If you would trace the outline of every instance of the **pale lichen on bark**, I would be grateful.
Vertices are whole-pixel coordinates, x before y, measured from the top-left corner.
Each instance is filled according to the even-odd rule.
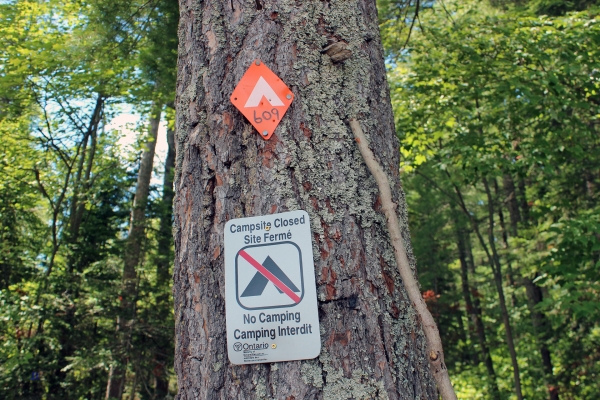
[[[386,398],[393,399],[436,398],[435,390],[428,367],[423,336],[397,273],[384,217],[380,214],[377,186],[363,162],[346,121],[356,115],[372,135],[372,148],[392,178],[397,180],[392,192],[396,203],[405,204],[398,178],[398,151],[373,0],[339,0],[321,1],[261,0],[259,11],[255,1],[182,0],[177,108],[177,159],[174,233],[176,242],[175,292],[177,351],[175,364],[181,399],[320,398]],[[232,366],[226,358],[223,269],[223,228],[227,219],[272,213],[303,208],[310,215],[323,351],[318,359],[268,365]],[[260,57],[294,92],[295,100],[270,141],[263,140],[229,101],[229,96],[250,63]],[[335,64],[323,50],[331,41],[345,41],[353,56]],[[402,232],[413,269],[405,209],[400,209]]]

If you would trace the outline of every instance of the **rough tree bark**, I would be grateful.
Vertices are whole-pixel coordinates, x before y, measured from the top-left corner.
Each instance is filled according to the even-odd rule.
[[[370,136],[371,149],[394,183],[392,193],[401,221],[401,230],[412,269],[416,266],[409,240],[405,199],[399,183],[398,152],[374,0],[314,1],[271,0],[229,1],[180,0],[180,40],[177,93],[177,149],[174,210],[175,258],[174,285],[176,332],[175,370],[178,375],[179,399],[345,399],[350,398],[437,399],[423,333],[399,275],[376,184],[355,143],[349,125],[350,118],[357,118]],[[227,361],[224,306],[223,228],[228,219],[303,209],[310,215],[318,293],[322,351],[316,360],[235,366]],[[264,61],[294,92],[295,100],[269,142],[260,138],[248,121],[229,103],[229,96],[250,63],[257,59]]]

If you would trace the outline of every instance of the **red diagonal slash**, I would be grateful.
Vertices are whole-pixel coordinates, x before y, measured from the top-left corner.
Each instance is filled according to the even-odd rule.
[[[294,293],[294,292],[263,266],[253,258],[249,254],[243,250],[239,250],[239,254],[264,276],[266,278],[270,281],[278,288],[283,292],[289,296],[295,303],[299,303],[301,300],[299,296]]]

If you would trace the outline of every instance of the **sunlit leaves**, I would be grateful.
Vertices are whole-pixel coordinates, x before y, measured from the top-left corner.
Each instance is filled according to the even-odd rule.
[[[431,11],[423,8],[408,48],[400,50],[387,42],[397,39],[388,31],[399,21],[382,18],[384,42],[389,45],[388,68],[397,129],[401,142],[401,164],[410,207],[414,212],[427,203],[431,213],[422,212],[411,222],[415,241],[427,242],[428,250],[416,254],[444,271],[430,255],[442,243],[447,243],[453,233],[442,231],[456,225],[447,208],[456,207],[455,187],[462,192],[471,214],[485,230],[493,229],[498,247],[503,241],[503,230],[508,228],[508,198],[503,189],[503,178],[510,177],[517,188],[510,196],[517,197],[522,214],[515,236],[509,235],[506,247],[499,250],[504,269],[510,265],[517,279],[517,285],[505,285],[506,294],[517,299],[512,310],[519,342],[518,356],[529,361],[521,376],[531,396],[547,397],[547,393],[540,384],[539,356],[533,356],[535,341],[531,341],[532,328],[527,316],[524,288],[518,284],[519,277],[534,277],[544,291],[544,302],[537,308],[550,317],[555,331],[552,341],[554,364],[563,389],[576,396],[598,397],[590,383],[600,371],[589,363],[576,360],[585,350],[573,348],[572,340],[581,340],[589,351],[595,342],[590,333],[600,317],[599,292],[598,196],[600,169],[599,134],[600,24],[595,10],[550,17],[531,13],[541,2],[523,2],[526,11],[501,11],[481,2],[438,2]],[[504,211],[504,228],[496,214],[494,226],[487,227],[487,202],[482,183],[484,178],[498,183],[494,207]],[[494,349],[500,376],[509,376],[507,354],[501,355],[503,347],[496,343]],[[487,293],[484,304],[492,316],[497,305],[485,283],[480,288]],[[430,214],[442,228],[436,232],[426,228]],[[475,239],[473,249],[485,265],[485,255]],[[426,191],[423,186],[432,191],[416,199],[414,192]],[[501,380],[498,384],[510,391],[510,384]],[[426,196],[437,201],[432,204],[423,201]],[[590,359],[598,360],[600,355],[594,353]],[[474,376],[471,371],[460,376]]]

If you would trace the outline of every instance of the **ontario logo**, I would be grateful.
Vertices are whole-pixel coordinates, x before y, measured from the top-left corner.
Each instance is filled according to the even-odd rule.
[[[244,350],[262,350],[267,349],[270,347],[268,343],[251,344],[245,343],[243,344],[239,342],[235,342],[233,345],[233,349],[237,352]]]

